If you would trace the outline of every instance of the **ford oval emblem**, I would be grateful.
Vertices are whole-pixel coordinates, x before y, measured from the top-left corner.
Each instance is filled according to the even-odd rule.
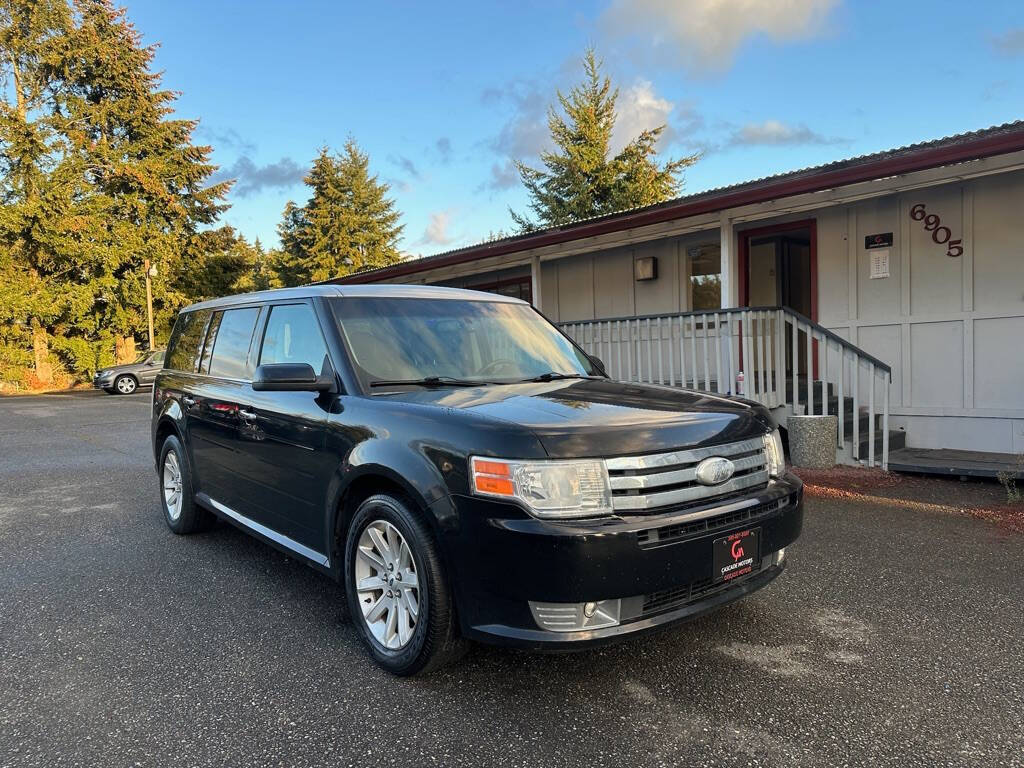
[[[734,474],[735,468],[734,463],[729,459],[722,457],[709,457],[700,462],[696,467],[695,476],[697,481],[702,484],[708,486],[721,484],[728,480]]]

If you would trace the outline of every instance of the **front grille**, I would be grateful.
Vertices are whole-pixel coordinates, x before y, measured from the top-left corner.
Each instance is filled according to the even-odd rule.
[[[645,595],[640,617],[642,618],[684,607],[691,604],[699,602],[719,593],[727,591],[746,581],[760,573],[764,570],[767,558],[763,558],[758,569],[749,574],[729,581],[717,582],[711,577],[678,587],[659,591]]]
[[[644,511],[670,506],[680,506],[761,486],[767,485],[768,475],[763,439],[759,437],[752,439],[716,446],[640,456],[610,458],[606,461],[611,483],[613,508],[618,512]],[[730,459],[735,468],[731,479],[717,485],[703,485],[696,480],[697,465],[706,458],[719,456]]]
[[[789,502],[790,496],[781,499],[695,520],[639,531],[637,535],[640,547],[650,547],[673,543],[731,527],[767,516],[777,511]]]

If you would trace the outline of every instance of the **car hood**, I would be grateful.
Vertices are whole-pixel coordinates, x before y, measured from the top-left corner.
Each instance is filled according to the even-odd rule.
[[[417,389],[377,395],[382,398],[467,411],[477,415],[520,425],[531,430],[539,439],[548,455],[558,458],[591,457],[648,453],[729,442],[764,433],[773,426],[764,408],[752,402],[671,387],[592,379],[460,388]]]

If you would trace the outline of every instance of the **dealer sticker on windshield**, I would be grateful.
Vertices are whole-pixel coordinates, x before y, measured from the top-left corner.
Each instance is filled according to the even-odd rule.
[[[752,573],[759,558],[759,528],[741,531],[713,541],[713,559],[716,579],[728,581]]]

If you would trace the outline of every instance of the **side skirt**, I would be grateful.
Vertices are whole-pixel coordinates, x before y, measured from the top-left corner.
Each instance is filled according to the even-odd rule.
[[[218,515],[246,531],[251,533],[284,551],[298,555],[320,569],[330,569],[330,561],[328,556],[310,548],[268,527],[213,499],[204,492],[196,493],[196,500],[200,503],[213,511]]]

